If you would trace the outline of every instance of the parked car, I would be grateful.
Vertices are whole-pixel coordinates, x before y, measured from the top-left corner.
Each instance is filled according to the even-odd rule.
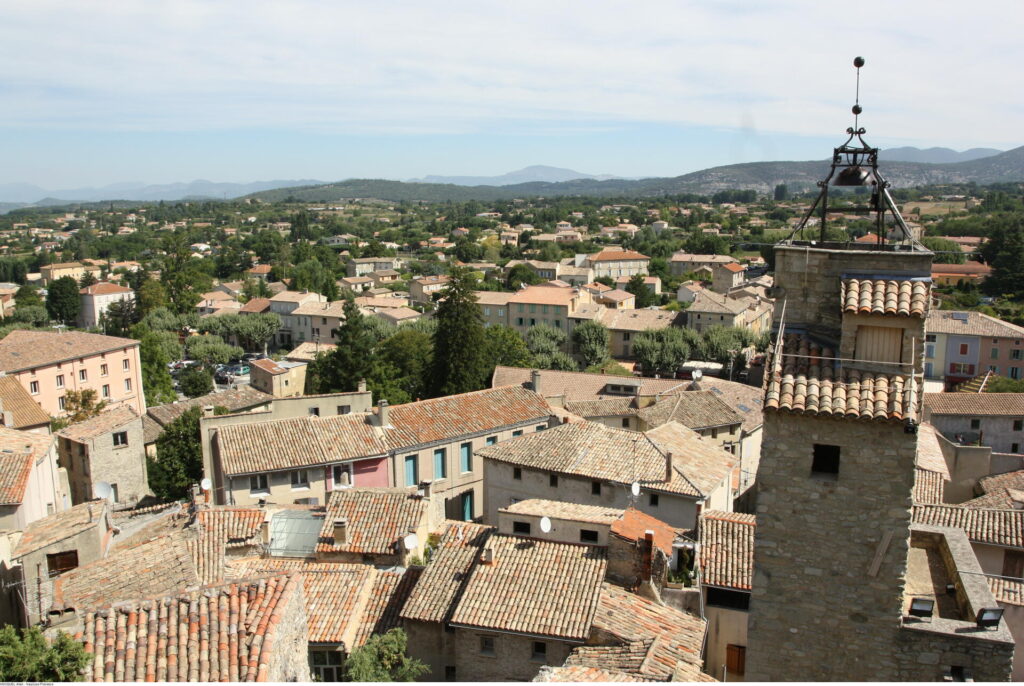
[[[242,363],[235,365],[226,365],[216,371],[214,377],[216,382],[222,384],[229,384],[234,379],[241,377],[248,376],[250,372],[250,366]]]
[[[261,359],[268,359],[268,355],[261,353],[247,353],[242,356],[242,362],[250,362]]]

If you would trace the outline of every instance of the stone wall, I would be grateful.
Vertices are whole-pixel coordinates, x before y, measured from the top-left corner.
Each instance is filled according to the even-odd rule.
[[[407,653],[410,657],[421,661],[430,668],[430,672],[422,677],[421,681],[445,681],[446,667],[455,667],[455,633],[446,631],[441,623],[427,622],[405,619],[402,623],[407,635]]]
[[[116,503],[120,505],[134,505],[151,493],[149,489],[145,456],[142,419],[138,418],[112,431],[90,440],[88,447],[88,458],[90,462],[90,475],[92,484],[102,481],[116,487]],[[127,445],[114,446],[113,433],[125,432],[127,436]],[[92,494],[91,489],[84,495],[84,499],[91,499]]]
[[[267,680],[271,682],[311,682],[309,663],[307,615],[303,589],[301,583],[287,599],[283,608],[275,608],[275,614],[279,619],[272,638],[273,646],[264,646],[271,649],[268,664],[268,673]]]
[[[533,643],[542,639],[527,636],[455,628],[455,654],[456,678],[460,681],[531,681],[544,665],[558,666],[563,664],[575,644],[551,639],[543,640],[546,646],[546,657],[542,660],[533,658]],[[481,655],[481,638],[485,636],[492,638],[494,647],[493,655]],[[444,675],[433,677],[439,679]]]

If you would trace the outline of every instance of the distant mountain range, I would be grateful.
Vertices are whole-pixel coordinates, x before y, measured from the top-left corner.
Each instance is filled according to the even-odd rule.
[[[581,179],[602,180],[609,180],[623,178],[612,175],[592,175],[582,173],[569,169],[540,165],[532,165],[519,170],[496,176],[443,176],[429,175],[420,179],[410,179],[409,183],[451,184],[465,186],[503,186],[534,182],[556,183]]]
[[[293,197],[300,201],[329,202],[349,198],[374,198],[393,201],[481,201],[543,195],[658,196],[688,193],[709,194],[722,190],[754,190],[767,194],[779,183],[785,183],[794,191],[810,188],[827,173],[828,160],[796,162],[756,162],[715,167],[675,177],[630,179],[608,175],[588,175],[569,169],[537,165],[494,177],[463,177],[429,176],[410,182],[376,179],[353,179],[332,183],[313,180],[278,180],[241,184],[204,181],[156,185],[123,183],[94,188],[47,190],[25,183],[0,184],[0,212],[27,206],[57,206],[82,202],[129,201],[144,202],[252,197],[271,202]],[[920,149],[902,146],[881,151],[883,175],[896,187],[951,183],[1024,182],[1024,146],[1003,152],[981,147],[959,152],[945,148]]]

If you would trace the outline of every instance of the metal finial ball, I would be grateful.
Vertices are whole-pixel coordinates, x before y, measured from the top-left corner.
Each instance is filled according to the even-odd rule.
[[[854,65],[856,68],[860,68],[864,66],[865,62],[864,58],[860,56],[857,56],[854,60]]]
[[[858,115],[862,113],[862,107],[858,105],[853,105],[852,110],[853,114]]]

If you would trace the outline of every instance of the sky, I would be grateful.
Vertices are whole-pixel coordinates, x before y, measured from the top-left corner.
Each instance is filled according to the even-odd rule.
[[[0,183],[29,183],[52,189],[130,182],[165,183],[201,179],[233,183],[277,179],[413,178],[428,175],[496,175],[535,163],[630,177],[673,176],[717,165],[766,160],[825,159],[844,137],[855,95],[854,55],[866,57],[859,90],[868,142],[881,148],[899,146],[1009,149],[1024,144],[1018,126],[1024,115],[1020,0],[952,2],[690,1],[448,1],[164,0],[157,2],[36,0],[0,3]]]

